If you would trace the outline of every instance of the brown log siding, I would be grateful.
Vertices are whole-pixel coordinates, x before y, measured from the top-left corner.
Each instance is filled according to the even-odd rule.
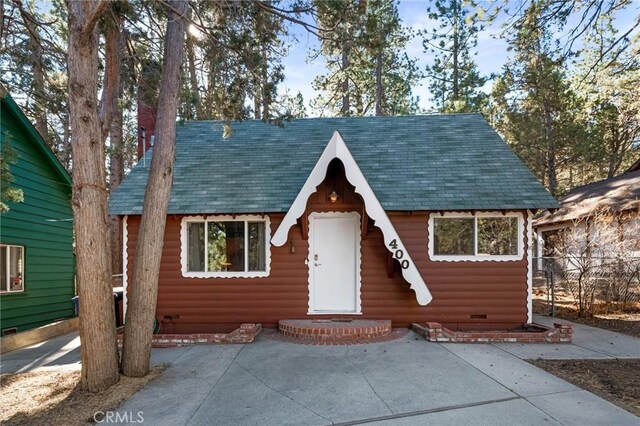
[[[437,321],[453,329],[510,328],[526,322],[527,316],[526,260],[511,262],[433,262],[427,258],[427,214],[391,215],[392,221],[433,295],[433,300],[426,308],[418,305],[413,292],[398,271],[392,279],[387,278],[386,267],[387,253],[379,228],[370,228],[367,240],[362,240],[362,278],[361,293],[363,318],[391,319],[395,326],[407,326],[412,322]],[[179,316],[172,321],[173,329],[165,328],[164,332],[186,332],[227,331],[244,322],[257,322],[267,326],[275,326],[278,320],[307,317],[308,299],[308,269],[304,261],[308,255],[308,241],[302,239],[301,225],[294,226],[288,235],[296,248],[296,253],[290,253],[290,244],[279,247],[271,246],[271,271],[269,276],[264,278],[184,278],[181,273],[180,254],[180,216],[168,216],[159,285],[157,316],[161,320],[166,316]],[[127,220],[129,271],[135,254],[139,217],[131,216]],[[272,236],[283,218],[282,214],[270,215]],[[486,319],[474,318],[470,315],[487,315]]]
[[[454,330],[515,328],[527,321],[527,252],[526,227],[523,259],[518,261],[450,262],[434,262],[428,258],[428,212],[407,213],[390,212],[390,219],[433,295],[433,300],[427,307],[418,305],[414,293],[398,271],[389,279],[387,275],[387,253],[380,230],[370,225],[366,237],[361,242],[361,290],[362,314],[357,318],[376,319],[391,319],[395,327],[406,327],[412,322],[434,321]],[[184,278],[181,273],[180,246],[181,216],[170,215],[167,220],[159,283],[157,314],[159,320],[167,319],[162,331],[166,333],[184,333],[230,331],[242,323],[256,322],[268,327],[275,327],[279,319],[308,318],[308,268],[304,261],[308,256],[308,241],[303,238],[303,220],[290,229],[289,238],[296,248],[295,254],[290,252],[290,242],[281,247],[271,246],[271,265],[269,277],[260,278]],[[315,211],[356,211],[362,215],[362,200],[340,176],[336,177],[330,169],[327,179],[309,199],[306,214]],[[128,235],[128,272],[130,277],[140,220],[139,216],[130,216],[127,223]],[[269,214],[271,222],[271,236],[276,232],[284,214]],[[334,189],[342,196],[337,204],[330,204],[327,200],[328,194]]]

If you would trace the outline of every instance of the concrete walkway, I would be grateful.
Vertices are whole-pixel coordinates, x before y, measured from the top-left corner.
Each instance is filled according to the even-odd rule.
[[[534,322],[552,327],[554,322],[568,323],[574,325],[574,336],[572,345],[560,344],[518,344],[508,343],[494,345],[522,359],[603,359],[626,358],[640,358],[640,339],[630,336],[557,318],[538,315],[534,315]]]
[[[0,371],[2,374],[11,373],[20,373],[33,371],[56,370],[80,370],[80,339],[77,332],[74,332],[51,339],[40,343],[3,354],[0,357]]]
[[[119,412],[142,412],[145,423],[157,425],[286,425],[371,424],[394,425],[466,424],[481,425],[639,425],[640,419],[588,392],[582,390],[525,362],[522,358],[640,358],[640,339],[578,325],[574,345],[514,344],[439,344],[428,342],[410,331],[403,339],[382,343],[351,346],[309,346],[285,343],[260,336],[253,344],[241,345],[200,346],[153,350],[152,363],[169,363],[169,367],[160,378],[136,394],[119,408]],[[3,355],[1,362],[2,372],[79,367],[79,354],[76,335],[67,335],[42,344]],[[553,322],[553,319],[541,317],[536,322]]]

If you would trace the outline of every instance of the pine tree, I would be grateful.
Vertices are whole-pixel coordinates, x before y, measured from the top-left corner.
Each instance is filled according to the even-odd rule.
[[[302,93],[298,92],[295,96],[291,96],[288,91],[278,98],[279,111],[277,111],[279,118],[287,120],[307,117],[307,113]]]
[[[364,13],[359,0],[333,1],[316,1],[318,27],[324,30],[320,49],[312,53],[312,60],[322,56],[329,74],[316,77],[312,83],[313,89],[322,91],[323,95],[314,101],[312,105],[322,112],[327,110],[332,114],[338,114],[342,116],[354,115],[355,111],[352,106],[353,98],[359,96],[362,90],[358,85],[359,78],[357,66],[351,64],[356,54],[364,26]]]
[[[575,148],[585,136],[585,127],[577,118],[579,103],[577,97],[570,87],[562,58],[554,51],[549,30],[541,26],[539,21],[541,6],[534,2],[525,12],[526,19],[522,19],[515,38],[510,41],[515,56],[504,68],[503,75],[494,83],[492,112],[494,124],[512,146],[516,152],[543,182],[552,194],[558,195],[567,183],[558,183],[563,171],[575,158]]]
[[[637,14],[637,8],[632,0],[607,0],[573,1],[525,0],[513,2],[505,1],[499,2],[491,2],[493,10],[488,18],[491,22],[501,13],[511,17],[503,23],[503,31],[508,34],[518,33],[519,29],[528,18],[526,14],[512,13],[519,10],[523,11],[535,6],[539,9],[538,20],[540,26],[546,28],[554,28],[561,37],[556,40],[558,48],[563,56],[569,57],[577,53],[584,35],[588,34],[598,27],[603,18],[628,14],[636,14],[633,22],[602,45],[604,48],[601,53],[611,53],[615,55],[628,54],[632,49],[630,39],[637,35],[640,25],[640,20]],[[603,66],[608,65],[604,54],[594,58],[593,66],[603,62]]]
[[[418,111],[417,100],[411,96],[411,89],[420,77],[414,60],[410,59],[404,50],[410,35],[408,29],[402,26],[397,9],[397,2],[393,0],[372,0],[365,2],[353,0],[344,2],[318,2],[318,20],[321,28],[330,29],[322,41],[322,48],[314,54],[313,59],[322,56],[329,73],[316,78],[312,86],[323,93],[313,103],[314,107],[322,113],[326,111],[333,115],[349,116],[410,114]]]
[[[178,95],[180,84],[180,65],[183,61],[184,41],[187,25],[186,17],[189,13],[189,3],[185,0],[171,0],[168,4],[167,20],[158,108],[155,146],[146,187],[138,239],[139,243],[133,265],[130,286],[127,316],[125,325],[122,358],[122,373],[131,377],[142,377],[149,373],[153,325],[156,310],[158,282],[167,212],[172,186],[175,154],[176,120],[179,100]]]
[[[251,92],[248,97],[253,97],[254,105],[253,110],[254,118],[266,121],[280,117],[274,112],[278,109],[277,86],[284,81],[284,70],[280,58],[287,52],[280,38],[285,32],[282,19],[265,11],[255,3],[251,3],[251,15],[252,23],[249,34],[249,46],[251,46],[249,55],[252,59],[246,64],[251,84]]]
[[[197,27],[193,27],[187,35],[179,114],[182,119],[234,119],[243,120],[251,117],[267,121],[279,119],[279,98],[277,94],[278,85],[284,80],[284,71],[281,61],[287,50],[282,40],[286,35],[286,29],[282,18],[264,9],[274,2],[202,2],[194,5]]]
[[[404,50],[410,38],[409,30],[401,25],[396,2],[389,0],[370,0],[367,5],[365,37],[366,61],[361,65],[365,69],[372,69],[364,75],[373,75],[375,79],[374,88],[366,91],[365,100],[368,106],[372,101],[375,106],[375,115],[403,115],[415,113],[418,109],[417,99],[411,96],[412,86],[416,84],[420,76],[414,60],[410,59]]]
[[[98,44],[99,37],[98,24],[109,6],[108,2],[86,1],[82,2],[69,2],[68,21],[69,34],[68,41],[68,58],[70,125],[72,130],[73,176],[72,204],[74,215],[74,235],[76,247],[78,295],[81,300],[79,333],[82,340],[81,355],[82,360],[81,389],[96,392],[106,389],[119,381],[118,356],[115,339],[115,317],[112,305],[110,247],[108,239],[105,158],[104,128],[109,128],[111,119],[98,113],[98,73],[99,67]],[[111,86],[111,91],[102,91],[100,104],[111,104],[110,100],[115,96],[117,87]]]
[[[489,96],[481,90],[489,78],[485,76],[481,76],[473,59],[476,53],[478,33],[484,28],[478,22],[477,6],[474,1],[464,0],[438,0],[427,9],[429,18],[438,22],[438,26],[429,31],[422,31],[424,53],[434,53],[435,57],[432,65],[427,66],[427,75],[430,79],[429,89],[433,96],[432,100],[439,112],[470,112],[483,110],[486,106]]]
[[[30,2],[13,2],[11,7],[6,7],[2,10],[8,13],[2,18],[2,39],[0,45],[0,62],[3,72],[0,76],[2,82],[31,120],[42,137],[65,166],[69,167],[69,156],[70,148],[68,126],[69,114],[67,98],[66,54],[66,13],[63,6],[56,1],[46,13],[37,10],[37,4]]]
[[[640,149],[635,143],[640,136],[640,61],[637,56],[640,51],[640,38],[636,37],[632,42],[630,49],[623,52],[608,49],[619,36],[610,16],[601,16],[598,22],[587,36],[579,59],[576,64],[577,72],[573,79],[573,86],[584,101],[582,111],[583,118],[589,121],[590,136],[583,145],[583,153],[589,167],[588,180],[616,176],[623,167],[636,159]]]

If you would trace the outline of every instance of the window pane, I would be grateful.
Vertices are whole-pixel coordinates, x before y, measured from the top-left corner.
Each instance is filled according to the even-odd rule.
[[[10,266],[9,270],[10,274],[10,291],[23,291],[23,257],[22,255],[23,251],[23,247],[17,247],[11,246],[10,249],[10,260],[9,258]]]
[[[205,263],[204,256],[204,223],[188,223],[188,271],[195,271],[204,272],[204,267]]]
[[[4,247],[0,247],[0,276],[1,274],[0,281],[0,291],[8,291],[7,280],[7,261],[6,257],[8,248],[3,246]]]
[[[495,218],[478,218],[478,255],[518,255],[518,219],[515,217],[497,217]]]
[[[208,222],[208,270],[212,272],[227,271],[244,271],[244,222]]]
[[[434,221],[434,254],[439,255],[474,255],[474,225],[473,218],[436,218]]]
[[[263,222],[248,223],[249,241],[249,271],[266,271],[265,262],[265,223]]]

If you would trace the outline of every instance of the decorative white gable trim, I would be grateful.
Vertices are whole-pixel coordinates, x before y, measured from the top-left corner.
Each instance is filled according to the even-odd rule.
[[[347,179],[355,188],[355,192],[362,196],[367,214],[382,231],[385,245],[401,263],[403,277],[410,284],[410,288],[416,293],[416,299],[420,305],[426,305],[432,300],[432,296],[397,232],[349,150],[339,132],[335,131],[332,137],[280,225],[276,231],[271,241],[276,246],[281,246],[286,243],[290,228],[296,224],[298,218],[304,213],[309,196],[316,191],[316,187],[324,181],[329,163],[335,158],[340,159],[344,165]]]
[[[214,215],[210,216],[187,216],[182,218],[181,225],[181,257],[181,268],[182,276],[186,278],[259,278],[269,276],[271,259],[270,241],[271,235],[270,220],[268,216],[252,215]],[[257,222],[265,222],[265,271],[232,271],[210,272],[200,272],[188,271],[188,240],[187,229],[188,223],[192,222],[201,223],[208,221],[218,221],[216,222],[230,221]],[[205,228],[205,247],[208,247],[207,240],[207,233]],[[245,265],[248,265],[247,252],[245,249]],[[245,226],[245,235],[246,233],[246,224]]]
[[[528,244],[527,251],[527,307],[528,313],[527,322],[532,323],[533,308],[532,297],[533,279],[532,275],[533,271],[533,234],[532,230],[533,226],[533,213],[529,210],[527,213],[526,222],[527,244]]]
[[[122,220],[122,274],[123,296],[123,319],[122,317],[123,324],[126,317],[128,296],[127,298],[127,285],[128,279],[127,275],[128,263],[128,237],[127,222],[128,216],[124,216]]]
[[[524,254],[523,249],[524,245],[523,242],[525,230],[524,220],[527,220],[521,212],[511,212],[504,214],[499,211],[473,212],[451,212],[433,213],[429,215],[428,228],[429,239],[428,244],[428,248],[429,258],[433,261],[462,262],[503,261],[518,261],[523,259]],[[473,218],[475,217],[479,218],[494,217],[517,217],[518,221],[518,248],[517,255],[438,255],[434,254],[434,218]],[[477,245],[477,227],[474,226],[474,239]]]

